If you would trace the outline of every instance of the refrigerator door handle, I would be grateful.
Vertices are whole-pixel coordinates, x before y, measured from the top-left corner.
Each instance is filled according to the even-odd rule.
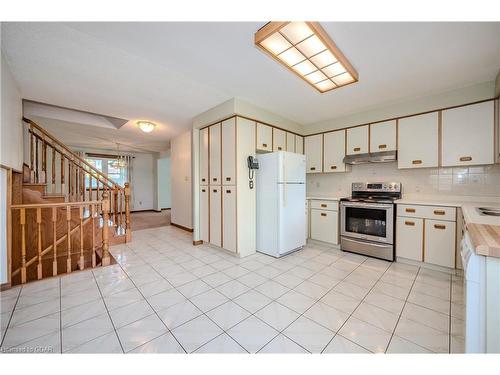
[[[287,199],[286,194],[287,188],[286,169],[285,164],[286,166],[286,156],[287,155],[283,154],[283,160],[282,164],[283,172],[283,183],[284,181],[283,188],[283,206],[286,207]]]

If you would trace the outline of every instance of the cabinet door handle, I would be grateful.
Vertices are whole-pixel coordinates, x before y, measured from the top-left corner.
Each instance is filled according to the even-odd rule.
[[[202,192],[206,192],[206,190],[204,189],[202,189]]]
[[[412,163],[414,165],[422,164],[422,160],[418,160],[420,159],[416,160],[413,160]]]
[[[327,216],[327,214],[325,213],[321,213],[321,216]]]
[[[437,229],[446,229],[446,226],[441,224],[434,224],[434,228]]]
[[[205,182],[207,180],[204,178],[202,178],[202,182]]]
[[[411,208],[406,208],[405,211],[409,213],[415,213],[415,209]]]
[[[226,190],[226,193],[229,193],[227,194],[231,193],[231,190]]]
[[[327,206],[327,204],[321,204],[322,209],[323,208],[326,208]]]
[[[310,170],[316,170],[316,168],[314,167],[310,167]]]
[[[278,151],[281,151],[282,149],[283,148],[279,146],[277,147]]]
[[[463,161],[472,161],[472,157],[470,156],[463,156],[458,160]]]
[[[416,225],[415,224],[415,222],[409,221],[405,221],[405,225],[412,226]]]
[[[231,177],[226,177],[226,181],[231,181]]]
[[[445,215],[445,211],[441,210],[435,210],[432,212],[436,215]]]
[[[267,147],[267,144],[265,143],[262,144],[263,147]]]
[[[217,181],[217,178],[213,178],[213,181]]]
[[[333,165],[329,167],[331,168],[330,169],[334,170],[337,169],[337,166]]]
[[[357,147],[353,148],[353,151],[356,152],[361,150],[360,147]]]
[[[213,192],[216,193],[219,191],[217,189],[213,189]]]
[[[381,149],[386,149],[387,147],[387,145],[385,144],[382,144],[378,145],[378,148]]]

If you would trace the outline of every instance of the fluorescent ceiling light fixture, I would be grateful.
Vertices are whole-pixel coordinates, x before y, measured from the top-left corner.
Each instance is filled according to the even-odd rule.
[[[322,93],[353,83],[358,81],[358,73],[324,30],[318,22],[270,22],[255,33],[255,44],[277,61]]]
[[[143,132],[148,133],[152,132],[155,129],[156,125],[154,123],[146,121],[138,121],[137,124],[138,126]]]

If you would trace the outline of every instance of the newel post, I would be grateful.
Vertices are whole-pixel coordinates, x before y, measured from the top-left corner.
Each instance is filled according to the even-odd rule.
[[[131,240],[130,216],[130,185],[127,181],[127,183],[125,183],[124,193],[125,197],[125,226],[126,242],[130,242]]]
[[[110,204],[110,197],[108,191],[104,191],[102,195],[102,216],[103,220],[102,233],[102,266],[106,266],[110,264],[109,245],[109,226]]]

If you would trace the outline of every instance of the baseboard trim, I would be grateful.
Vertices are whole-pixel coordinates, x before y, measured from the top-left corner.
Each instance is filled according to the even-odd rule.
[[[196,246],[203,244],[203,240],[195,240],[197,241],[193,241],[193,245]]]
[[[11,284],[8,282],[6,283],[0,284],[0,291],[4,291],[11,288]]]
[[[142,210],[136,210],[130,211],[131,213],[144,212],[162,212],[160,211],[162,210],[158,211],[154,209],[146,209]]]
[[[171,222],[170,224],[173,226],[174,226],[189,232],[193,232],[193,229]]]

